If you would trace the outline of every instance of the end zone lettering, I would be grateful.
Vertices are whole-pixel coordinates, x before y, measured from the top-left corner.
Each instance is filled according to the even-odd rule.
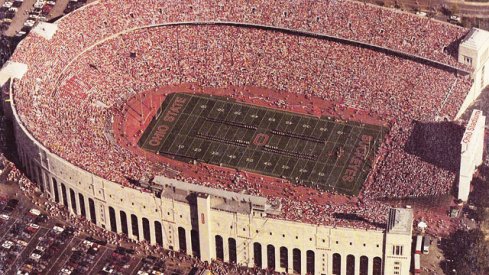
[[[162,142],[166,137],[167,133],[169,132],[180,113],[187,102],[187,99],[183,97],[177,96],[173,101],[167,111],[162,114],[155,131],[149,139],[148,144],[156,150],[159,148]]]
[[[174,122],[174,121],[179,114],[181,110],[185,103],[186,103],[187,99],[180,97],[177,96],[172,104],[169,109],[164,116],[163,119],[166,122]]]
[[[479,111],[474,111],[466,128],[462,142],[466,144],[469,143],[477,125],[479,118],[481,114],[481,111],[477,110]]]
[[[165,137],[169,129],[169,126],[165,125],[159,125],[153,136],[151,138],[149,142],[150,145],[154,147],[158,147],[161,143],[161,142]]]
[[[368,152],[370,144],[374,137],[367,135],[362,135],[360,142],[355,149],[353,154],[347,167],[342,178],[343,181],[349,182],[353,182],[356,177],[358,172],[361,168],[361,166],[364,162]]]

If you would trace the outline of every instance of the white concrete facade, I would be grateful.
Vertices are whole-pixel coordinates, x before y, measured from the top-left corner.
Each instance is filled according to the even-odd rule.
[[[412,255],[411,248],[412,239],[405,236],[412,236],[412,226],[408,226],[408,224],[412,224],[413,220],[413,212],[409,209],[391,209],[390,212],[386,231],[384,263],[384,274],[391,274],[395,275],[404,274],[409,274],[410,266],[410,259]]]
[[[470,185],[475,171],[483,162],[484,140],[484,131],[486,118],[480,110],[473,110],[464,134],[461,141],[461,159],[459,176],[458,195],[458,200],[467,201],[470,193]]]
[[[471,77],[473,80],[472,85],[456,117],[459,118],[465,111],[477,98],[489,83],[489,32],[479,29],[473,28],[461,42],[459,46],[458,57],[459,62],[471,67],[473,71]]]
[[[0,86],[4,86],[6,82],[13,78],[16,79],[21,79],[28,69],[27,65],[22,63],[7,61],[3,66],[0,71]]]

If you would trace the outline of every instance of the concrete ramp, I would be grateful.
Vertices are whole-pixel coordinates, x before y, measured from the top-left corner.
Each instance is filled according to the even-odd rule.
[[[58,28],[57,24],[44,22],[39,22],[32,30],[32,32],[46,39],[47,40],[51,40]]]
[[[3,86],[10,78],[21,79],[27,71],[28,67],[26,64],[15,62],[9,61],[5,63],[5,64],[0,71],[0,86]]]

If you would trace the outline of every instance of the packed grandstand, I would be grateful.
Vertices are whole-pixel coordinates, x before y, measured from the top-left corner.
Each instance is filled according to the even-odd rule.
[[[443,133],[463,133],[463,127],[435,122],[441,119],[454,119],[472,84],[466,73],[471,69],[456,61],[457,45],[470,30],[441,22],[352,1],[305,1],[299,5],[288,1],[253,1],[237,4],[220,1],[108,1],[95,2],[59,20],[56,34],[49,40],[33,32],[20,43],[11,60],[30,65],[22,80],[14,83],[14,103],[22,123],[34,137],[55,154],[92,173],[130,188],[143,189],[138,182],[160,175],[202,185],[240,193],[262,196],[282,208],[274,218],[318,224],[364,228],[384,228],[386,220],[388,205],[377,199],[431,196],[449,193],[454,183],[458,164],[447,152],[458,151],[458,136]],[[372,169],[363,171],[368,175],[358,196],[348,196],[335,192],[326,192],[311,185],[294,184],[287,179],[267,176],[257,173],[201,163],[176,161],[168,157],[147,153],[138,146],[139,139],[168,94],[183,92],[214,95],[244,103],[315,116],[382,126],[388,130],[372,161]],[[445,146],[425,155],[426,142]],[[343,219],[342,213],[356,219]]]

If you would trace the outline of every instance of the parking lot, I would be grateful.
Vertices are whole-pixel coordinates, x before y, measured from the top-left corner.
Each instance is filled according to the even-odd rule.
[[[20,38],[24,36],[39,22],[44,22],[49,21],[78,8],[91,1],[83,0],[4,0],[0,0],[0,29],[5,36],[16,37]]]
[[[76,230],[64,222],[48,216],[37,208],[33,208],[30,202],[22,196],[15,198],[18,187],[11,184],[0,183],[0,275],[7,274],[59,274],[63,275],[74,274],[190,274],[194,274],[196,270],[191,270],[191,265],[177,264],[178,259],[164,259],[152,256],[138,255],[133,248],[111,245],[101,239],[96,239],[90,236],[77,235]]]

